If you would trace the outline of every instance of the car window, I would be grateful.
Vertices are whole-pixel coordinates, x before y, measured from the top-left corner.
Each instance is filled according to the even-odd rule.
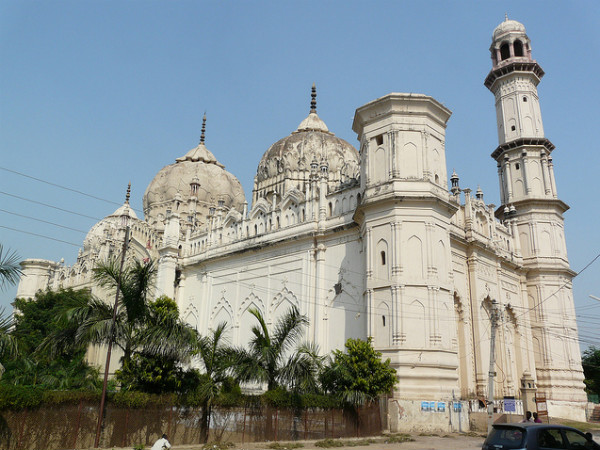
[[[565,436],[569,444],[569,449],[578,450],[589,450],[595,448],[594,444],[586,439],[584,435],[576,431],[572,430],[564,430]]]
[[[493,428],[485,442],[489,448],[506,449],[506,450],[523,448],[524,434],[523,429],[513,428]]]
[[[564,442],[561,434],[559,429],[543,429],[538,431],[538,445],[540,449],[568,449]]]

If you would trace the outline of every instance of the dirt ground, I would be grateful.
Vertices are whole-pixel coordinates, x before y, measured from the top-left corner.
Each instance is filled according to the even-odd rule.
[[[443,436],[421,436],[417,434],[411,434],[414,442],[391,443],[375,442],[368,445],[358,446],[354,446],[332,447],[332,450],[439,450],[480,450],[485,438],[478,436],[473,436],[455,433],[451,433]],[[259,443],[238,443],[230,450],[269,450],[269,443],[261,442]],[[315,446],[315,441],[296,441],[304,446],[297,450],[323,450],[322,448]],[[179,446],[174,443],[173,450],[199,450],[203,447],[192,445]],[[364,438],[358,440],[372,439],[376,441],[383,441],[384,437],[378,437]],[[279,442],[280,445],[279,450],[285,450],[285,446],[286,442]],[[120,449],[116,448],[112,450],[131,450],[131,447]],[[350,439],[342,439],[342,441],[353,441]]]

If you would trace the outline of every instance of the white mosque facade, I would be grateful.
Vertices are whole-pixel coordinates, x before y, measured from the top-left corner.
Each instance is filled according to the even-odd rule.
[[[485,204],[482,193],[460,188],[457,174],[448,177],[445,153],[445,126],[452,112],[433,98],[419,94],[391,93],[356,109],[353,125],[360,150],[331,133],[317,114],[314,87],[310,113],[291,134],[269,147],[258,166],[249,208],[239,181],[222,166],[205,146],[204,131],[199,145],[161,170],[147,188],[143,200],[145,220],[138,219],[127,203],[91,229],[73,267],[47,260],[25,259],[18,297],[32,297],[39,288],[86,287],[104,296],[90,278],[95,263],[119,252],[123,238],[122,215],[130,215],[131,243],[128,257],[158,259],[156,294],[175,298],[183,318],[203,332],[226,320],[232,344],[241,345],[248,342],[253,321],[248,309],[257,307],[271,324],[293,304],[311,320],[305,337],[319,345],[323,354],[343,347],[347,338],[373,338],[374,346],[396,367],[399,381],[392,395],[397,405],[422,399],[480,398],[487,396],[492,316],[497,316],[495,397],[521,396],[522,381],[534,384],[547,398],[551,415],[584,419],[585,394],[571,283],[574,275],[567,258],[563,214],[569,207],[558,198],[551,154],[555,148],[544,134],[537,87],[544,72],[532,57],[530,41],[521,23],[507,19],[494,30],[491,48],[492,69],[484,82],[495,98],[499,144],[491,155],[497,164],[501,206]]]

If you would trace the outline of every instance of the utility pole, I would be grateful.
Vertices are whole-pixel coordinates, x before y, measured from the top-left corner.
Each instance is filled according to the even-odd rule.
[[[495,371],[495,345],[496,333],[499,323],[500,315],[497,306],[497,300],[492,300],[490,315],[491,325],[490,356],[490,362],[488,376],[488,400],[487,404],[488,412],[488,427],[487,429],[488,433],[492,430],[494,406],[494,378],[496,374]]]
[[[102,392],[98,419],[96,433],[94,448],[98,448],[99,444],[104,412],[108,377],[113,342],[114,338],[116,318],[118,309],[120,291],[121,287],[121,279],[126,256],[126,253],[129,241],[129,234],[130,230],[129,225],[129,203],[131,182],[127,189],[124,214],[121,217],[121,225],[125,227],[125,235],[123,243],[119,272],[116,291],[110,332],[105,367]]]

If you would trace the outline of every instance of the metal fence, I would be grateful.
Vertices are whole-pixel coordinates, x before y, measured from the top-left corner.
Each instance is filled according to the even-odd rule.
[[[225,408],[214,408],[211,419],[210,440],[234,442],[278,441],[368,436],[380,434],[385,425],[381,419],[387,416],[386,402],[375,403],[357,410],[290,409],[264,406]],[[82,401],[77,405],[57,405],[16,412],[0,411],[0,448],[8,450],[51,450],[69,448],[89,448],[93,447],[98,409],[98,405]],[[109,406],[107,408],[100,443],[101,448],[126,447],[141,444],[150,445],[163,433],[168,434],[170,442],[179,445],[199,444],[201,409],[170,406],[153,406],[142,409],[128,409]]]

